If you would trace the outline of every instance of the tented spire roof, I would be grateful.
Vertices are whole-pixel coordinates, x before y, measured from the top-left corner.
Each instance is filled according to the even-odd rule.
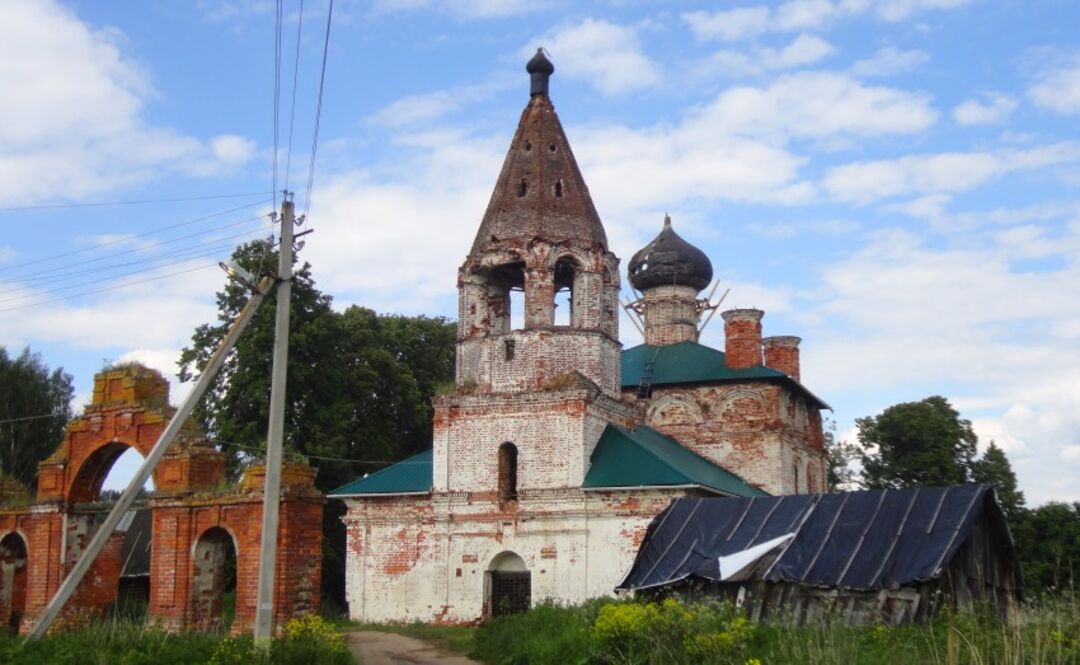
[[[528,65],[529,76],[543,78],[542,86],[533,81],[530,99],[523,112],[471,251],[474,255],[505,243],[540,238],[555,243],[565,242],[582,247],[607,247],[606,235],[556,112],[547,93],[547,80],[554,68],[541,51]]]

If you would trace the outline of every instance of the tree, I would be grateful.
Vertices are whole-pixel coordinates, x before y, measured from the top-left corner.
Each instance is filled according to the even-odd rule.
[[[894,488],[958,484],[968,481],[976,452],[977,438],[968,420],[960,418],[959,414],[943,396],[932,396],[918,402],[901,403],[887,408],[878,416],[856,419],[864,484],[870,488]]]
[[[986,483],[995,488],[998,501],[1007,517],[1012,522],[1018,519],[1024,509],[1025,501],[1023,493],[1018,490],[1016,476],[1004,451],[992,441],[984,452],[982,458],[973,462],[971,472],[973,482]]]
[[[1023,510],[1015,521],[1010,523],[1022,568],[1025,588],[1036,593],[1053,588],[1076,588],[1080,570],[1080,503],[1051,502],[1030,510]]]
[[[72,377],[60,368],[50,371],[38,354],[33,353],[27,348],[16,358],[10,358],[5,347],[0,347],[0,474],[14,478],[32,490],[36,484],[38,463],[54,452],[64,435],[64,428],[72,415],[71,404],[74,392]]]
[[[857,485],[856,470],[853,465],[858,460],[859,450],[858,446],[847,442],[836,440],[836,422],[828,418],[823,429],[827,468],[828,491],[843,491]]]

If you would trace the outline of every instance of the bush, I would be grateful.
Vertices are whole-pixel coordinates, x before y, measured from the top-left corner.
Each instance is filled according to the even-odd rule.
[[[570,607],[547,603],[538,605],[526,613],[496,618],[480,626],[474,637],[471,656],[491,665],[584,665],[593,662],[599,646],[591,630],[592,619],[596,612],[597,601],[580,606]]]

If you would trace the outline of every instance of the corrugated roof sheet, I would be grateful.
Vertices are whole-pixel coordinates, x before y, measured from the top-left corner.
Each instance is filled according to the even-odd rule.
[[[699,485],[727,495],[740,496],[767,496],[767,493],[746,483],[743,479],[689,450],[676,441],[643,425],[632,431],[608,424],[590,458],[591,466],[583,484],[584,488]]]
[[[694,578],[720,582],[732,577],[720,574],[720,560],[787,534],[795,535],[762,558],[763,565],[746,569],[742,578],[867,590],[901,586],[936,578],[971,534],[974,523],[983,516],[996,521],[1004,533],[1008,534],[1001,511],[988,485],[963,485],[944,488],[928,488],[752,498],[678,498],[651,523],[635,562],[619,588],[632,589],[660,586]]]
[[[637,387],[647,363],[654,362],[652,385],[721,382],[760,379],[786,381],[810,397],[822,408],[830,408],[827,404],[799,383],[780,371],[762,366],[743,369],[734,369],[727,367],[724,352],[693,342],[688,341],[670,345],[660,346],[640,345],[623,351],[621,355],[621,368],[622,388],[627,389]]]
[[[376,495],[422,493],[430,491],[433,485],[432,462],[434,450],[428,450],[419,454],[351,482],[330,492],[329,496]]]

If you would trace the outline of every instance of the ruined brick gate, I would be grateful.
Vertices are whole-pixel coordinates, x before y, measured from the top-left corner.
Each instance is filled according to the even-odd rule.
[[[110,507],[100,501],[102,484],[117,458],[130,447],[146,457],[175,410],[168,405],[169,384],[158,372],[133,365],[95,375],[92,403],[70,423],[55,453],[40,464],[36,496],[12,481],[0,482],[0,625],[27,630],[77,561]],[[148,606],[149,618],[170,630],[220,628],[227,582],[235,578],[235,615],[232,632],[245,632],[251,629],[255,613],[265,468],[250,466],[238,485],[226,484],[224,457],[192,423],[187,424],[153,474],[154,489],[147,503],[152,515]],[[275,624],[291,617],[319,611],[323,496],[314,487],[315,470],[303,465],[287,465],[283,470],[275,597]],[[123,532],[115,532],[65,608],[61,624],[98,617],[118,600]]]

